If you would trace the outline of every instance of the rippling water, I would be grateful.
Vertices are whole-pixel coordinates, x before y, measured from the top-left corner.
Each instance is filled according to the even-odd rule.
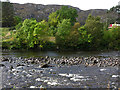
[[[10,51],[6,50],[8,51],[3,51],[2,54],[4,56],[8,56],[23,57],[33,57],[48,56],[54,57],[63,56],[68,56],[70,57],[77,56],[75,57],[80,56],[114,56],[112,57],[116,56],[120,57],[120,51],[70,51],[72,52],[68,51],[70,52],[65,52],[51,51]]]
[[[118,86],[119,82],[120,84],[119,77],[120,79],[119,72],[120,74],[119,67],[100,67],[94,66],[90,67],[86,67],[83,65],[66,66],[58,67],[40,68],[38,64],[34,65],[33,64],[22,66],[20,66],[16,67],[16,61],[15,63],[11,63],[5,62],[4,63],[6,66],[6,68],[0,67],[0,70],[2,70],[3,86],[5,88],[10,88],[16,86],[14,87],[21,88],[21,87],[28,88],[39,88],[43,87],[48,88],[105,88],[109,87],[112,88],[116,88],[120,87]],[[46,51],[7,51],[3,51],[2,54],[5,57],[34,57],[47,56],[54,57],[67,56],[71,57],[76,56],[96,56],[115,57],[120,57],[119,51],[108,51],[104,52],[102,51],[98,52],[92,51],[94,52],[82,52],[84,51],[78,52],[64,52]],[[11,70],[10,71],[10,66],[12,65],[15,67]],[[22,63],[22,61],[17,61],[17,62]]]

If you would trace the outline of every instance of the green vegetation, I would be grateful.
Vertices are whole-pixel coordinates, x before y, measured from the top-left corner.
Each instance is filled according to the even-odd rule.
[[[56,10],[58,11],[56,12],[58,16],[59,21],[63,22],[61,21],[64,19],[70,19],[71,24],[72,24],[73,26],[74,22],[76,22],[76,18],[78,15],[77,14],[77,10],[73,8],[70,7],[70,8],[67,6],[63,6],[60,10]]]
[[[42,43],[43,43],[45,42],[41,39],[44,37],[45,37],[47,31],[46,31],[48,27],[47,22],[44,21],[44,20],[40,22],[38,22],[35,20],[30,19],[26,19],[22,24],[20,24],[16,27],[17,31],[16,30],[15,40],[17,45],[14,46],[19,46],[16,48],[28,48],[26,49],[38,47],[38,44],[41,48],[42,47]]]
[[[103,34],[103,23],[100,22],[100,18],[98,17],[93,17],[90,15],[89,15],[86,21],[85,27],[87,32],[90,34],[91,34],[92,38],[92,41],[90,47],[93,48],[99,48],[101,43],[101,39]]]
[[[61,9],[56,11],[57,12],[52,12],[49,16],[49,17],[48,21],[43,20],[39,22],[38,22],[34,19],[25,19],[23,22],[22,19],[18,17],[14,17],[14,23],[16,31],[12,30],[10,30],[7,28],[3,28],[2,31],[2,36],[3,38],[2,43],[3,48],[14,49],[30,49],[55,50],[57,49],[62,50],[100,50],[107,49],[120,50],[120,27],[108,29],[107,31],[106,24],[101,23],[100,17],[94,17],[90,15],[88,17],[86,21],[85,25],[81,26],[79,25],[81,24],[76,21],[77,15],[77,10],[66,6],[63,6]]]
[[[109,31],[105,30],[104,33],[102,43],[103,47],[104,45],[106,49],[119,50],[120,50],[120,27],[116,27],[118,28],[111,28]]]
[[[61,48],[69,46],[66,44],[68,44],[68,40],[66,39],[70,38],[68,36],[71,30],[71,26],[70,19],[64,19],[62,22],[57,25],[57,29],[56,38],[56,44]]]

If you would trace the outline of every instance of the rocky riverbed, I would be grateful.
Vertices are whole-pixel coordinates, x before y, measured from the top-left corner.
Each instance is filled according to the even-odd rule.
[[[47,56],[43,57],[36,57],[38,58],[32,57],[28,58],[18,57],[1,57],[0,60],[0,68],[2,71],[2,87],[5,88],[13,88],[11,87],[20,88],[43,88],[41,87],[48,88],[118,88],[119,86],[120,81],[119,80],[120,77],[119,72],[120,74],[119,68],[120,64],[119,61],[119,57],[111,57],[99,56],[79,57],[63,57],[65,56],[59,57],[52,57]]]

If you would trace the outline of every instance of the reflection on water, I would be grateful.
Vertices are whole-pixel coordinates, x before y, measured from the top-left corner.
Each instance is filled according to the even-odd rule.
[[[70,57],[77,56],[75,57],[80,56],[115,56],[120,57],[120,51],[73,51],[65,52],[51,51],[10,51],[6,50],[8,51],[2,51],[2,55],[4,56],[8,56],[21,57],[33,57],[48,56],[55,57],[64,56],[68,56]]]

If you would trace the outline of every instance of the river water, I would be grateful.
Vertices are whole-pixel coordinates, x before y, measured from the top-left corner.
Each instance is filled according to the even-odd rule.
[[[65,52],[51,51],[11,51],[5,50],[7,51],[3,51],[2,54],[4,56],[20,57],[36,57],[45,56],[58,57],[63,56],[74,57],[75,55],[75,57],[79,56],[77,57],[82,56],[109,56],[116,57],[120,57],[120,51],[70,51],[72,52],[68,51],[70,52],[65,51],[67,52],[63,51]]]
[[[120,80],[119,82],[120,74],[119,76],[120,70],[119,72],[119,67],[100,67],[94,66],[90,67],[86,67],[83,65],[77,65],[69,66],[65,65],[61,67],[54,67],[44,68],[40,68],[38,64],[32,64],[24,66],[20,66],[16,67],[15,64],[17,63],[12,63],[4,62],[3,64],[7,65],[6,66],[6,68],[2,67],[0,67],[1,72],[0,74],[2,74],[2,79],[0,82],[1,83],[2,81],[2,87],[5,88],[13,88],[11,87],[20,88],[62,88],[118,88],[119,86]],[[95,56],[114,57],[118,58],[120,61],[120,51],[76,51],[66,52],[48,51],[13,51],[5,50],[1,53],[3,57],[7,57],[16,58],[16,62],[22,63],[22,61],[17,61],[17,58],[21,57],[25,58],[34,57],[46,57],[44,56],[56,57],[58,58],[62,56],[73,57],[82,57]],[[13,67],[13,69],[11,71],[10,68],[11,64]]]

